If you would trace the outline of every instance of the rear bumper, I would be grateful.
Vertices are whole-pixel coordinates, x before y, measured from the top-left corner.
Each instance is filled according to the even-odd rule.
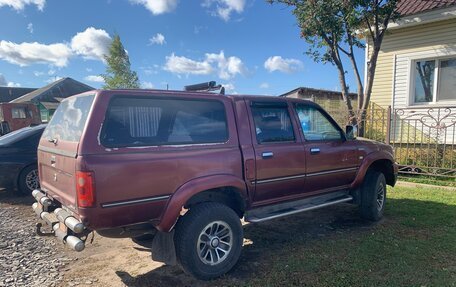
[[[41,221],[41,222],[37,224],[37,231],[38,235],[54,235],[63,243],[71,249],[79,252],[85,249],[85,239],[91,231],[86,228],[82,222],[65,210],[61,208],[40,190],[34,190],[32,194],[36,201],[32,206],[33,209]],[[43,223],[51,228],[51,232],[42,232],[41,230]]]

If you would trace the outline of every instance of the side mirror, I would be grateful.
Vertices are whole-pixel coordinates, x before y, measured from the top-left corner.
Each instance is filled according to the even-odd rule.
[[[352,140],[356,139],[357,129],[357,127],[352,125],[347,125],[346,128],[346,132],[345,130],[347,140]]]

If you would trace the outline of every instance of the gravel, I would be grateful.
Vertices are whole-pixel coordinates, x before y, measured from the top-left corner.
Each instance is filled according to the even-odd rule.
[[[0,287],[7,286],[60,286],[63,282],[63,270],[73,259],[62,256],[63,247],[55,237],[41,237],[36,235],[35,230],[35,225],[37,218],[30,205],[26,203],[15,205],[0,202]]]

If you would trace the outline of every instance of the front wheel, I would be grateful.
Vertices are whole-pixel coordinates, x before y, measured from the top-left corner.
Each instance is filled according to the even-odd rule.
[[[386,182],[384,174],[380,172],[373,170],[369,170],[366,175],[361,189],[361,197],[360,212],[362,218],[367,220],[376,221],[380,220],[383,216],[386,200]]]
[[[38,170],[36,165],[32,165],[27,167],[22,170],[19,176],[18,183],[18,190],[20,195],[31,195],[31,192],[36,189],[40,187],[39,182]]]
[[[241,253],[243,238],[243,230],[238,215],[230,208],[225,205],[217,203],[201,203],[191,208],[178,222],[176,226],[175,241],[176,253],[178,261],[185,271],[199,279],[208,280],[216,278],[226,273],[232,269],[237,262]]]

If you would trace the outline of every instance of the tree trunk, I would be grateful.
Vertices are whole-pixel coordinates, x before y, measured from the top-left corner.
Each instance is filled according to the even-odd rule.
[[[370,57],[367,69],[367,78],[364,95],[364,100],[360,110],[358,112],[358,130],[360,136],[364,136],[365,130],[365,123],[367,110],[369,106],[373,85],[374,78],[376,69],[376,65],[378,56],[380,49],[380,45],[375,43],[373,48],[371,57]]]
[[[348,88],[346,83],[345,70],[341,61],[336,47],[331,51],[332,57],[333,59],[338,71],[340,84],[341,86],[341,92],[343,100],[348,110],[348,119],[347,124],[352,125],[356,123],[356,117],[354,113],[353,108],[349,94]]]

